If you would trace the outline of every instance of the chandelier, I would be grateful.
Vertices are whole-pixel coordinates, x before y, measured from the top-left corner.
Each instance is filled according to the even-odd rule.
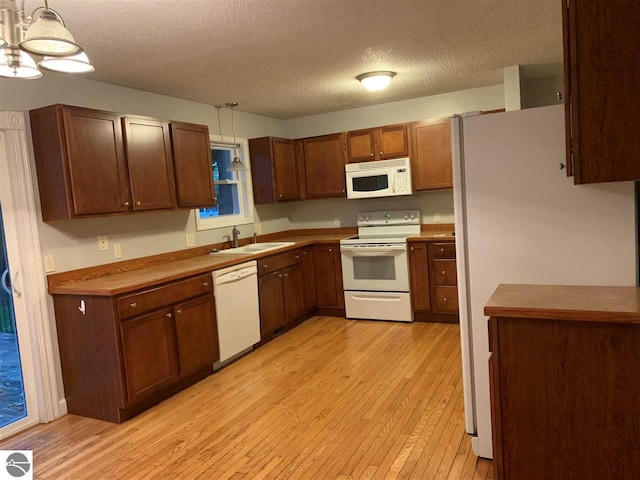
[[[19,10],[15,0],[0,0],[0,77],[31,79],[43,77],[40,68],[63,73],[86,73],[95,71],[83,49],[75,41],[72,35],[66,27],[60,14],[48,6],[48,0],[44,0],[44,5],[35,9],[30,15],[25,15],[23,0]],[[36,56],[42,59],[37,64],[32,56]]]

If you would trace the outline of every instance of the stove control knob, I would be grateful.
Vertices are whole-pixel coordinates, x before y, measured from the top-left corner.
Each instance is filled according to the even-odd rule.
[[[415,218],[415,214],[411,214],[410,216],[411,220],[414,220]]]
[[[369,221],[370,220],[370,216],[368,215],[365,216],[365,221]]]
[[[364,216],[360,216],[360,220],[359,218],[360,221],[364,221],[365,217]]]
[[[409,217],[406,213],[404,216],[405,221],[406,220],[410,219],[409,218]]]

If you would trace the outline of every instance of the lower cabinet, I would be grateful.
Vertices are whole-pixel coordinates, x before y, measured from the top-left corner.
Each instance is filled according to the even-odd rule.
[[[427,244],[423,242],[414,242],[409,245],[409,260],[411,289],[411,299],[414,312],[422,312],[431,310],[430,293],[428,269],[428,263]]]
[[[312,251],[311,247],[301,250],[301,262],[303,278],[304,292],[304,302],[305,312],[310,312],[314,310],[316,306],[316,289],[315,272]]]
[[[261,338],[263,341],[271,338],[280,331],[284,331],[285,321],[284,288],[281,271],[277,271],[270,274],[260,276],[258,280],[258,285],[260,308],[261,332]]]
[[[315,279],[316,306],[319,308],[338,309],[344,309],[344,293],[343,289],[341,264],[339,244],[331,244],[329,245],[317,245],[313,247],[313,263]]]
[[[103,296],[53,295],[65,393],[69,413],[120,423],[213,372],[213,363],[219,359],[214,301],[210,274],[205,274],[115,297]]]

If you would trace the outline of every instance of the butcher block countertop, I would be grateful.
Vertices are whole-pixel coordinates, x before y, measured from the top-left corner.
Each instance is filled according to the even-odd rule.
[[[48,290],[50,294],[112,296],[157,285],[190,276],[209,272],[241,263],[311,245],[327,243],[333,244],[353,235],[349,233],[294,235],[278,238],[277,241],[288,242],[295,242],[293,245],[256,254],[227,254],[213,255],[205,254],[144,267],[124,272],[111,274],[89,279],[56,284],[50,282]]]
[[[497,288],[485,306],[484,314],[492,317],[533,318],[559,320],[614,323],[640,324],[640,288],[632,287],[567,286],[537,285],[521,285],[501,284]]]

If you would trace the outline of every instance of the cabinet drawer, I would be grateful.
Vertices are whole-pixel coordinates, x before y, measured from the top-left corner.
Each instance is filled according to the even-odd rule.
[[[435,289],[435,297],[436,309],[438,312],[449,313],[458,313],[458,300],[457,287],[451,286],[437,286]]]
[[[295,264],[299,263],[301,253],[300,249],[266,257],[258,260],[258,275],[262,275],[274,272]]]
[[[434,260],[433,264],[434,272],[434,279],[436,285],[446,285],[453,286],[457,285],[457,280],[456,261],[447,259],[445,260]]]
[[[121,319],[136,315],[172,304],[200,295],[211,292],[212,288],[212,281],[210,273],[161,286],[121,297],[117,301],[118,314]]]
[[[451,242],[446,243],[432,243],[433,258],[445,258],[454,259],[456,258],[455,243]]]

